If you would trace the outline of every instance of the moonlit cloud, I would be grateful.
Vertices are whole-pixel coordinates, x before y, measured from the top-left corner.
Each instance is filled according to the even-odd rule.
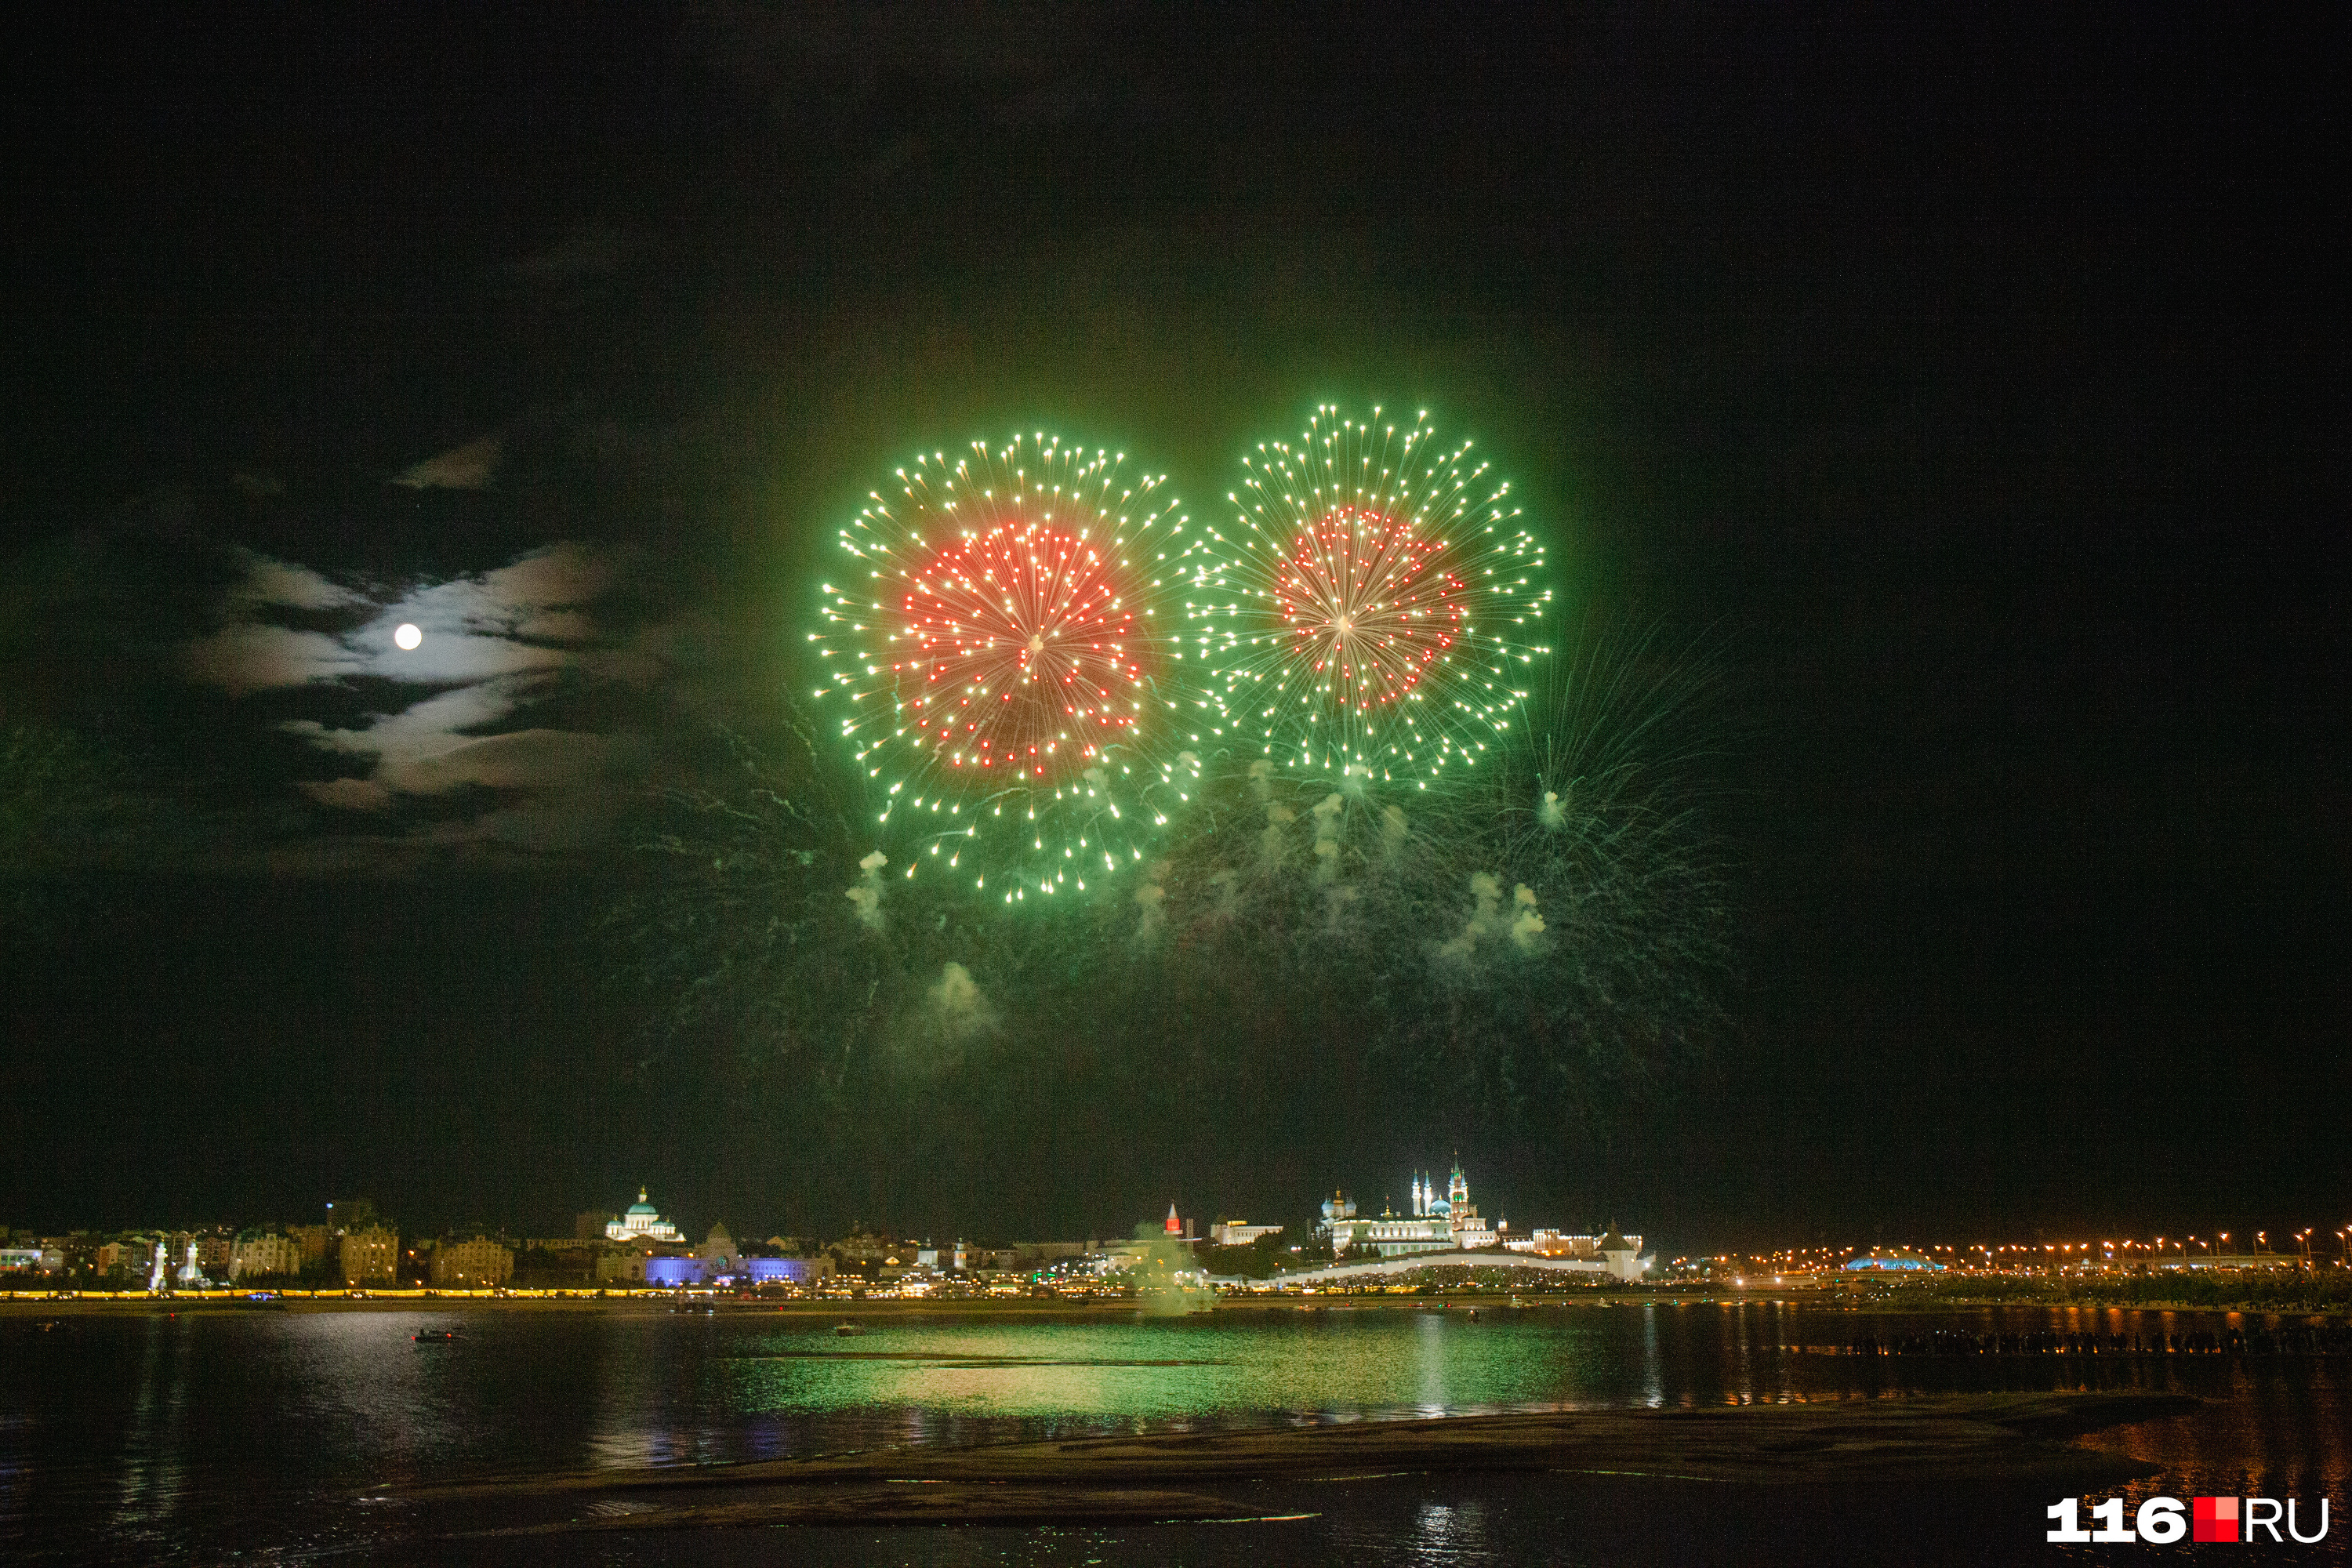
[[[184,669],[197,682],[218,686],[236,695],[364,673],[366,656],[331,635],[284,626],[266,617],[278,611],[331,612],[365,605],[367,599],[310,568],[253,552],[239,552],[246,574],[226,595],[223,606],[224,624],[214,633],[189,645],[183,653]]]
[[[381,811],[392,806],[394,796],[385,785],[373,780],[352,778],[339,778],[329,781],[303,781],[297,786],[320,804],[349,811]]]
[[[247,552],[244,556],[249,574],[233,593],[236,600],[243,604],[281,605],[303,610],[324,611],[365,602],[360,595],[335,583],[310,568]]]
[[[503,438],[490,434],[415,464],[394,478],[393,483],[413,489],[480,489],[489,485],[504,456]]]
[[[376,826],[347,836],[352,844],[314,858],[324,869],[342,866],[353,843],[363,859],[405,850],[451,851],[467,844],[522,852],[556,852],[594,842],[615,801],[645,766],[648,746],[641,735],[530,722],[534,711],[560,691],[573,699],[603,688],[643,689],[663,673],[657,640],[641,629],[628,636],[600,620],[596,605],[615,580],[616,561],[607,552],[569,542],[532,552],[492,571],[415,586],[395,596],[369,595],[299,565],[257,556],[222,602],[222,625],[184,650],[190,678],[242,697],[268,691],[350,690],[365,679],[414,694],[402,707],[357,718],[295,717],[278,726],[345,764],[345,776],[303,781],[296,787],[316,805]],[[488,791],[495,798],[463,822],[442,816],[394,832],[402,805],[467,790]],[[298,629],[276,623],[289,610],[348,617],[341,630]],[[397,647],[396,628],[413,623],[423,635],[414,650]]]
[[[557,642],[587,642],[595,636],[595,626],[588,616],[577,611],[555,610],[532,616],[516,628],[516,636],[536,641]]]
[[[342,639],[321,633],[299,631],[273,625],[231,625],[189,646],[183,656],[185,668],[193,679],[241,696],[273,688],[292,687],[367,672],[367,657],[348,647]]]
[[[307,720],[289,722],[288,731],[310,737],[319,747],[348,756],[373,758],[376,766],[365,783],[373,788],[405,795],[443,794],[465,785],[501,789],[574,789],[595,784],[609,768],[618,749],[613,737],[540,728],[472,739],[434,726],[420,710],[434,706],[425,704],[362,730],[331,730]],[[357,781],[339,780],[307,791],[324,802],[368,799],[342,788]]]
[[[527,555],[504,568],[415,588],[390,602],[375,602],[306,569],[255,556],[247,577],[224,601],[225,626],[187,648],[186,666],[194,679],[240,693],[369,676],[420,685],[462,685],[497,678],[588,665],[623,679],[645,679],[644,655],[634,648],[591,646],[609,641],[587,609],[612,584],[611,562],[585,546],[565,543]],[[365,617],[340,634],[294,630],[257,618],[274,607],[367,610]],[[394,637],[404,623],[419,626],[423,643],[415,650],[400,649]]]

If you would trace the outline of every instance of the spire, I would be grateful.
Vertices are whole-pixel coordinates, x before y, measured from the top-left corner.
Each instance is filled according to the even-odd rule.
[[[1164,1225],[1164,1230],[1167,1235],[1174,1236],[1181,1234],[1181,1225],[1175,1204],[1171,1202]]]

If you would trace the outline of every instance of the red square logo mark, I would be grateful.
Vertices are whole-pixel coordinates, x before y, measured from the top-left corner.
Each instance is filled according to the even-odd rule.
[[[2240,1500],[2235,1497],[2197,1497],[2192,1501],[2192,1540],[2197,1542],[2235,1542],[2239,1541]]]

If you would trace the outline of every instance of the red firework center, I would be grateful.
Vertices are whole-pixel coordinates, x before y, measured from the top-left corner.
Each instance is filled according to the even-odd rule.
[[[1449,546],[1376,512],[1342,507],[1297,535],[1277,573],[1274,592],[1286,625],[1286,654],[1329,676],[1334,697],[1360,710],[1399,700],[1416,688],[1427,669],[1454,648],[1468,630],[1467,588],[1460,576],[1442,563]]]
[[[899,642],[913,644],[915,654],[891,666],[898,678],[899,712],[912,731],[948,765],[990,769],[1038,780],[1083,771],[1107,744],[1132,734],[1138,723],[1150,650],[1137,630],[1138,576],[1092,541],[1048,522],[1007,523],[937,547],[908,571],[898,605]]]

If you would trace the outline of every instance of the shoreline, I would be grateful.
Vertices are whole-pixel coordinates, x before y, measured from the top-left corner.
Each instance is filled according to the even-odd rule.
[[[572,1473],[403,1489],[408,1500],[466,1514],[480,1509],[507,1522],[457,1533],[509,1536],[741,1526],[1095,1523],[1227,1519],[1250,1513],[1271,1485],[1513,1474],[1764,1486],[1997,1483],[2084,1491],[2158,1474],[2159,1467],[2075,1441],[2092,1433],[2187,1413],[2204,1402],[2180,1394],[2063,1394],[1954,1395],[1833,1404],[1478,1415],[868,1452],[672,1469]]]

